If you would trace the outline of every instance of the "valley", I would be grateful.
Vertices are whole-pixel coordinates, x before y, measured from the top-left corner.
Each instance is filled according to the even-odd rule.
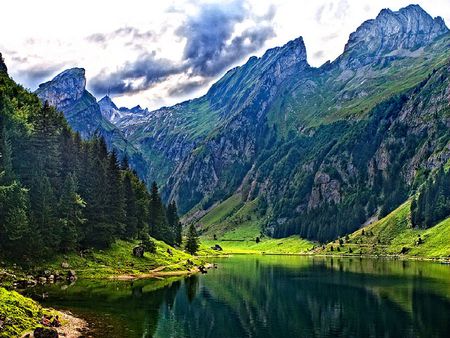
[[[131,108],[117,106],[114,94],[94,95],[84,68],[68,68],[31,91],[13,79],[0,53],[0,337],[19,337],[43,327],[57,336],[131,337],[279,337],[283,335],[317,337],[444,337],[448,336],[450,240],[450,31],[441,17],[433,17],[418,5],[410,5],[395,11],[386,8],[351,32],[340,56],[319,66],[311,66],[304,38],[300,36],[228,70],[201,96],[151,111],[138,105]],[[47,322],[58,316],[64,319],[58,329]]]

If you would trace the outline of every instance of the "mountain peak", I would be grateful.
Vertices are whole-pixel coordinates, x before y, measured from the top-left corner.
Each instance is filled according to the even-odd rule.
[[[85,70],[82,68],[72,68],[66,70],[54,77],[51,81],[41,84],[35,93],[44,101],[47,100],[52,105],[56,106],[57,108],[61,108],[81,98],[85,91],[86,83]]]
[[[299,37],[295,39],[288,42],[284,45],[280,47],[273,48],[266,51],[262,58],[263,61],[276,59],[279,61],[284,63],[288,67],[296,63],[307,63],[307,53],[303,37]]]
[[[343,53],[349,53],[359,61],[356,66],[368,64],[378,57],[399,49],[414,50],[427,45],[440,36],[449,32],[449,31],[441,17],[432,18],[429,14],[418,5],[410,5],[397,11],[386,9],[381,10],[377,17],[374,19],[366,21],[354,32],[350,36]]]
[[[109,95],[106,95],[98,102],[101,107],[105,107],[111,108],[117,110],[118,110],[118,108],[112,100]]]

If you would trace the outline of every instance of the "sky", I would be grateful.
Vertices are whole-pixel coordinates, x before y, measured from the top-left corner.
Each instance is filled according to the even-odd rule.
[[[397,10],[413,2],[422,6],[430,15],[443,17],[448,26],[450,22],[450,0],[444,0],[214,0],[167,0],[163,1],[147,0],[108,0],[78,0],[74,1],[48,0],[2,0],[2,18],[0,22],[0,50],[6,62],[10,75],[18,82],[32,90],[67,68],[81,67],[86,69],[87,87],[98,99],[108,93],[119,106],[132,107],[138,105],[152,109],[200,96],[229,69],[245,63],[251,55],[261,56],[268,48],[282,45],[302,35],[306,45],[309,64],[317,67],[329,60],[333,60],[341,54],[350,34],[365,20],[375,18],[382,8]]]

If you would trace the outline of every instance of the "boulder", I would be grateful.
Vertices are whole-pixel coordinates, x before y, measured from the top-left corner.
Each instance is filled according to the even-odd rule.
[[[142,258],[144,256],[145,250],[143,246],[137,246],[133,248],[133,256],[140,258]]]
[[[23,289],[27,288],[28,284],[28,280],[18,280],[13,283],[13,285],[14,287],[19,289]]]
[[[41,284],[45,284],[47,282],[47,278],[42,276],[38,278],[38,282]]]
[[[59,335],[56,329],[52,328],[44,327],[39,327],[35,329],[33,334],[34,336],[34,338],[58,338],[59,336]]]
[[[65,262],[62,262],[61,265],[62,268],[67,269],[70,267],[69,263]]]
[[[69,281],[73,281],[76,280],[77,276],[76,277],[76,272],[73,270],[69,270],[67,274],[67,278]]]

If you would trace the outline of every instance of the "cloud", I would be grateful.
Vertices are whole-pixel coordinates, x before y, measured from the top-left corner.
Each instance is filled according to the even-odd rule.
[[[171,96],[179,96],[188,95],[194,92],[200,88],[206,85],[209,81],[210,80],[205,78],[202,78],[198,79],[189,79],[185,81],[180,82],[173,86],[168,90],[168,94]]]
[[[325,51],[321,50],[319,51],[318,51],[313,54],[313,58],[316,59],[320,59],[324,57],[324,52]]]
[[[18,70],[15,74],[15,76],[23,81],[28,84],[29,84],[30,88],[35,88],[39,84],[46,81],[54,75],[65,66],[61,64],[54,64],[50,65],[46,64],[39,64],[32,66],[25,69]]]
[[[189,17],[177,30],[176,34],[181,37],[186,39],[186,43],[183,54],[184,60],[189,63],[192,71],[196,75],[200,75],[210,77],[218,75],[222,72],[229,66],[250,53],[256,51],[261,48],[266,40],[274,36],[274,32],[272,27],[263,23],[273,19],[275,12],[275,7],[271,6],[266,15],[259,17],[253,17],[251,13],[251,8],[247,6],[245,2],[239,1],[232,1],[225,4],[219,3],[210,3],[202,5],[197,15]],[[233,36],[237,24],[242,23],[245,19],[250,19],[254,21],[254,26],[244,31],[237,36]]]
[[[179,75],[178,82],[174,82],[168,91],[170,95],[178,96],[190,93],[201,87],[239,61],[262,48],[267,40],[275,36],[274,30],[271,23],[276,13],[276,6],[270,6],[265,14],[258,16],[253,14],[252,8],[244,1],[234,0],[225,2],[203,3],[197,6],[197,10],[194,14],[187,16],[175,30],[175,35],[185,43],[181,60],[175,62],[164,58],[158,58],[155,51],[147,52],[144,45],[135,41],[144,41],[159,35],[151,32],[141,32],[132,27],[124,27],[107,34],[96,33],[87,37],[88,41],[105,46],[109,40],[119,37],[128,37],[132,39],[126,45],[141,51],[142,55],[133,62],[128,62],[116,71],[108,74],[104,69],[89,85],[97,96],[108,92],[121,95],[131,93],[137,93],[148,89],[158,83],[166,81],[171,75]],[[244,25],[237,29],[238,24]]]
[[[104,71],[96,77],[90,82],[90,87],[96,95],[103,95],[107,93],[116,94],[134,93],[139,92],[148,88],[154,84],[165,80],[171,75],[182,72],[181,66],[174,64],[171,60],[157,58],[155,52],[151,52],[140,56],[136,61],[126,63],[118,71],[109,73]]]
[[[151,31],[142,31],[137,28],[130,26],[125,26],[117,29],[111,32],[107,33],[95,33],[90,35],[86,37],[86,40],[91,43],[100,44],[103,48],[107,46],[108,42],[113,39],[122,38],[128,39],[130,43],[137,40],[142,40],[146,41],[154,37],[156,35]]]

